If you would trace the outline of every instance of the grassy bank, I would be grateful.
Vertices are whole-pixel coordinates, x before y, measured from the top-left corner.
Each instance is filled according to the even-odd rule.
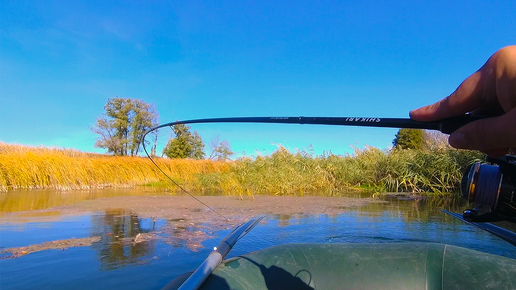
[[[98,188],[110,186],[117,187],[124,187],[147,184],[166,184],[164,176],[147,158],[139,157],[119,157],[100,154],[83,153],[75,150],[23,146],[0,143],[0,191],[23,189],[38,189],[49,188],[61,190]],[[196,181],[199,174],[228,171],[230,166],[226,163],[207,160],[174,160],[158,158],[157,162],[168,175],[190,189]]]
[[[306,152],[292,153],[282,147],[269,156],[258,157],[255,159],[243,158],[230,162],[216,162],[208,160],[174,160],[158,158],[157,162],[170,176],[191,191],[208,192],[219,194],[246,196],[256,194],[289,195],[319,194],[328,195],[339,195],[343,192],[358,188],[372,190],[376,192],[403,191],[420,193],[427,192],[437,194],[457,192],[465,167],[475,161],[482,159],[483,155],[477,152],[451,149],[445,149],[431,152],[418,150],[399,150],[383,151],[373,147],[368,147],[361,150],[357,149],[353,155],[339,156],[334,155],[322,156],[314,156]],[[0,143],[0,190],[53,188],[54,189],[72,189],[95,188],[107,186],[129,186],[149,184],[167,185],[165,178],[148,159],[140,157],[117,157],[105,155],[83,153],[72,150],[19,146]],[[170,189],[174,191],[178,188],[170,185]]]

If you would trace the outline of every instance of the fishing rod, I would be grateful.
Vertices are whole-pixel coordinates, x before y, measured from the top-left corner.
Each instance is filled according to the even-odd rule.
[[[515,246],[516,246],[516,233],[497,226],[490,223],[482,222],[474,222],[470,220],[464,219],[463,215],[445,210],[441,211],[445,213],[462,221],[463,222],[481,229],[490,233],[498,237]]]
[[[429,122],[421,122],[406,118],[389,118],[367,117],[306,117],[302,116],[298,117],[242,117],[216,118],[196,119],[172,122],[160,125],[149,130],[144,136],[153,131],[161,128],[181,124],[210,123],[263,123],[286,124],[301,124],[324,125],[355,126],[376,127],[399,128],[417,129],[436,130],[446,134],[450,134],[459,128],[469,123],[485,118],[484,116],[466,114],[460,116]]]

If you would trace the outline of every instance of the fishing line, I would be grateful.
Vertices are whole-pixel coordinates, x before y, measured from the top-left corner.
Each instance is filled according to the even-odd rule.
[[[143,147],[144,151],[147,156],[151,161],[158,169],[160,171],[175,185],[182,191],[203,205],[207,208],[223,218],[229,223],[230,219],[217,211],[216,210],[197,198],[193,195],[187,190],[171,178],[155,161],[148,152],[145,145],[145,137],[150,133],[158,129],[165,127],[171,127],[171,130],[173,125],[180,124],[187,124],[184,122],[172,122],[152,128],[143,135],[142,140]],[[251,227],[247,229],[244,233],[239,236],[235,242],[243,238],[246,234],[250,234],[252,236],[256,239],[263,239],[263,237],[257,235],[250,230],[255,227],[265,216],[261,216],[253,223]]]
[[[478,178],[475,191],[477,194],[475,202],[479,204],[488,205],[492,208],[497,205],[501,186],[503,174],[499,171],[499,167],[497,166],[483,164],[479,169],[479,174],[482,174],[484,178]]]
[[[154,160],[148,152],[145,145],[145,138],[147,134],[165,126],[159,126],[151,129],[144,134],[142,138],[143,149],[147,156],[156,167],[175,185],[183,192],[187,194],[194,199],[212,211],[228,221],[230,220],[229,218],[223,215],[202,201],[197,198],[193,195],[187,190],[175,181],[163,170],[159,166]],[[168,123],[170,127],[174,125],[176,125],[172,123]],[[180,124],[184,123],[178,122],[176,123]]]

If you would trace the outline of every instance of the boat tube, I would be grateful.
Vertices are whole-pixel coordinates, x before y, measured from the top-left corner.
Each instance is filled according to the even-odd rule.
[[[274,289],[318,289],[446,289],[516,289],[516,260],[450,245],[431,243],[388,243],[384,244],[290,244],[277,246],[254,252],[227,260],[220,264],[198,289],[244,289],[251,290]],[[190,272],[177,278],[167,285],[164,289],[177,289],[189,277]]]

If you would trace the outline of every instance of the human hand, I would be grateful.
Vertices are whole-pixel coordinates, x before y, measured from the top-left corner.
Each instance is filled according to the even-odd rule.
[[[450,135],[449,140],[450,145],[456,148],[478,150],[492,156],[500,156],[506,154],[510,149],[514,150],[516,146],[516,45],[505,47],[499,50],[476,72],[469,77],[449,96],[434,104],[411,111],[410,116],[413,120],[422,122],[433,121],[464,114],[469,112],[480,115],[485,115],[491,117],[470,123],[458,129]]]

